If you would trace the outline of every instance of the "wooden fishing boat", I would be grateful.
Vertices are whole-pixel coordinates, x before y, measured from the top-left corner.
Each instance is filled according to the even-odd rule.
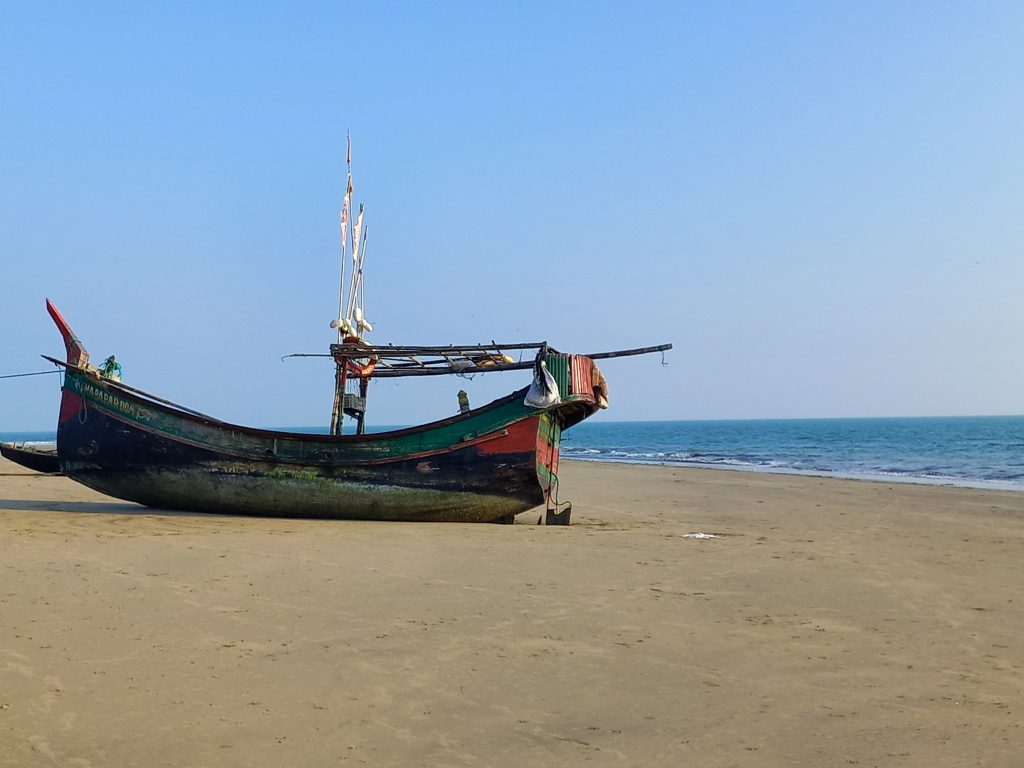
[[[329,324],[338,334],[327,355],[335,364],[335,393],[328,436],[269,431],[225,423],[120,383],[120,367],[111,355],[100,369],[90,364],[87,351],[49,299],[46,306],[64,339],[67,355],[64,361],[47,358],[65,369],[56,445],[60,469],[70,478],[109,495],[160,508],[272,516],[424,521],[511,522],[518,513],[545,504],[547,523],[568,523],[570,507],[558,499],[558,461],[561,432],[607,406],[607,387],[593,359],[662,351],[671,345],[582,356],[559,353],[544,343],[429,346],[372,345],[363,336],[374,329],[363,314],[363,266],[367,244],[362,205],[349,229],[353,190],[349,141],[347,189],[340,214],[342,261],[338,314]],[[533,369],[532,385],[475,410],[460,399],[460,414],[413,428],[366,435],[364,421],[370,379],[402,376],[463,375]],[[345,415],[355,420],[355,434],[342,434]],[[351,268],[346,288],[346,254],[351,254]]]
[[[50,474],[60,473],[59,463],[56,449],[0,442],[0,455],[9,460],[20,465],[38,472]]]
[[[342,375],[350,374],[353,355],[388,357],[388,349],[401,349],[406,362],[377,361],[378,376],[440,374],[442,367],[423,361],[424,349],[443,349],[452,374],[535,368],[535,380],[554,379],[559,396],[547,406],[527,405],[530,386],[479,408],[421,426],[376,434],[316,435],[255,429],[219,421],[103,376],[56,307],[48,299],[47,308],[65,340],[67,360],[48,359],[65,368],[56,444],[60,468],[67,477],[106,494],[157,508],[267,516],[419,521],[512,522],[517,514],[545,504],[547,523],[567,522],[569,516],[558,501],[558,459],[561,433],[598,410],[602,379],[590,356],[559,354],[545,345],[538,345],[536,356],[528,363],[494,363],[494,353],[475,360],[454,353],[455,347],[421,348],[415,366],[404,348],[333,345]],[[670,348],[665,346],[600,355],[636,354]]]

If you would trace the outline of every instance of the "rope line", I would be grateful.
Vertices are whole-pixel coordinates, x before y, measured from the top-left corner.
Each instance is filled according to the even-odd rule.
[[[5,379],[23,377],[60,373],[60,369],[54,370],[38,372],[25,373],[4,375],[0,375],[0,379]]]

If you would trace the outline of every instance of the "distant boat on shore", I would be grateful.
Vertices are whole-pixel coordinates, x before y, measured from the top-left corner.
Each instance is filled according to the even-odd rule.
[[[46,448],[0,442],[0,455],[9,460],[20,465],[38,472],[50,474],[58,474],[60,470],[56,448]]]

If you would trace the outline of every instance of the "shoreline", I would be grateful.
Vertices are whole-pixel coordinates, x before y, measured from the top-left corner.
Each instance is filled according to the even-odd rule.
[[[780,467],[760,467],[749,465],[739,466],[692,462],[667,462],[635,460],[607,459],[561,456],[560,462],[581,462],[599,464],[620,464],[626,466],[655,466],[669,468],[692,469],[775,475],[885,483],[895,483],[936,487],[959,488],[1004,491],[1014,493],[1024,493],[1024,482],[989,480],[959,480],[955,478],[930,478],[921,476],[843,473],[828,471],[803,470]]]
[[[627,466],[654,466],[668,468],[711,470],[746,473],[860,481],[864,482],[893,483],[939,487],[1004,491],[1014,493],[1024,493],[1024,481],[1013,481],[960,479],[948,477],[928,477],[896,474],[846,473],[821,470],[805,470],[780,467],[761,467],[750,465],[703,464],[698,462],[675,462],[589,458],[576,456],[568,457],[562,455],[560,462],[577,462],[595,464],[615,464]],[[55,441],[17,441],[11,444],[35,447],[56,447]]]

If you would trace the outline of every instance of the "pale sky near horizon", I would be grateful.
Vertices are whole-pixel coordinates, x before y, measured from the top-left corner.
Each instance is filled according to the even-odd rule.
[[[258,426],[322,425],[329,417],[332,376],[327,360],[279,360],[290,352],[326,352],[337,302],[339,258],[337,217],[343,191],[345,134],[352,133],[356,197],[368,209],[367,312],[380,344],[545,340],[566,351],[587,352],[673,342],[664,367],[659,356],[606,362],[612,403],[602,420],[1022,414],[1024,399],[1024,3],[1002,3],[300,3],[246,3],[0,4],[0,375],[48,369],[40,354],[63,355],[61,341],[44,310],[44,297],[54,299],[97,361],[116,352],[128,383],[229,421]],[[369,422],[406,425],[456,411],[455,391],[466,387],[475,405],[528,383],[527,373],[372,385]],[[59,397],[57,376],[0,380],[0,432],[54,428]]]

